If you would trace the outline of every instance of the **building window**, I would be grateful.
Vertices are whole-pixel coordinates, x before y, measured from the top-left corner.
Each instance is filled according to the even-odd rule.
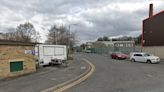
[[[121,47],[123,47],[123,44],[118,45]]]

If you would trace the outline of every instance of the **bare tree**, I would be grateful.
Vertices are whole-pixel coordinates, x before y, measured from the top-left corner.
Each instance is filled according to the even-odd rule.
[[[96,40],[99,41],[103,41],[103,39],[104,38],[100,37]]]
[[[140,45],[141,45],[142,35],[141,34],[135,38],[135,44]]]
[[[60,26],[58,27],[55,25],[51,27],[49,31],[48,36],[47,35],[48,39],[47,38],[46,43],[50,44],[63,45],[67,45],[68,47],[69,43],[72,48],[75,43],[76,41],[75,38],[75,34],[77,33],[73,33],[69,34],[69,30],[64,26]]]
[[[110,41],[110,39],[106,36],[102,37],[100,37],[96,40],[99,41]]]
[[[3,33],[2,35],[2,39],[9,40],[14,40],[15,42],[15,33],[13,32],[9,32],[7,33]]]
[[[37,42],[38,41],[40,37],[39,32],[36,31],[34,27],[31,23],[28,22],[24,24],[20,24],[16,29],[15,35],[16,33],[15,37],[16,35],[16,40],[20,41],[31,42]]]
[[[13,31],[15,32],[11,32],[5,33],[3,34],[3,38],[7,40],[19,41],[26,42],[38,42],[40,38],[39,32],[37,32],[32,24],[28,22],[24,23],[26,24],[21,24],[16,28],[17,29]]]

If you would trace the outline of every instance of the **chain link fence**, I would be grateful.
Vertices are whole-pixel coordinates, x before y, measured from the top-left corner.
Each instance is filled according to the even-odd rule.
[[[137,47],[107,47],[103,48],[89,48],[88,50],[92,51],[91,52],[91,53],[102,54],[111,54],[113,52],[122,52],[128,54],[131,52],[137,52],[141,51],[141,48]]]

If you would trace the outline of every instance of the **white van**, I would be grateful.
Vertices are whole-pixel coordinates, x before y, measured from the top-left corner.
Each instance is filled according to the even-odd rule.
[[[57,64],[61,64],[66,62],[67,58],[67,47],[64,45],[39,45],[35,47],[35,55],[39,56],[38,57],[38,61],[39,65],[42,65],[40,66],[44,65]]]

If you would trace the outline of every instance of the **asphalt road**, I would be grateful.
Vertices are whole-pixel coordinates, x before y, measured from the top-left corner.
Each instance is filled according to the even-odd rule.
[[[164,92],[164,63],[162,62],[158,64],[152,64],[144,63],[132,62],[125,60],[113,60],[108,57],[110,56],[105,56],[93,54],[76,54],[76,57],[86,58],[87,59],[95,65],[96,69],[93,75],[87,79],[87,80],[76,86],[64,92]]]
[[[27,75],[25,76],[13,78],[4,80],[0,80],[0,92],[38,92],[42,91],[46,89],[48,89],[54,86],[62,83],[73,78],[74,78],[79,75],[86,71],[88,65],[87,64],[87,63],[82,61],[79,57],[75,57],[73,63],[70,64],[69,67],[51,67],[45,67],[38,70],[37,71],[36,73]]]

